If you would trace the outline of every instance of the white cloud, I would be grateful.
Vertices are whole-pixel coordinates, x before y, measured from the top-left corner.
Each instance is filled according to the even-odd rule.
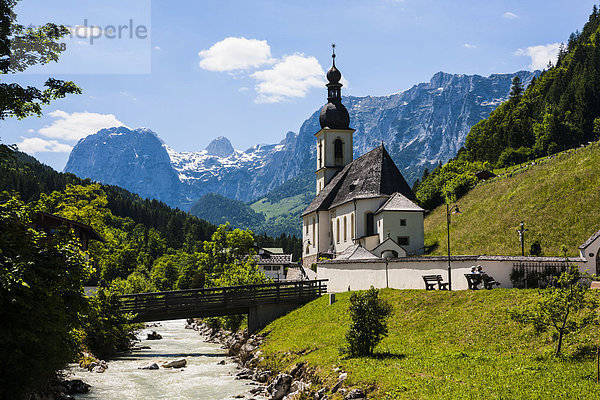
[[[92,37],[95,38],[99,38],[102,34],[102,30],[99,26],[91,25],[93,26],[77,25],[73,27],[69,27],[69,30],[72,36],[79,38],[88,38]],[[107,32],[110,33],[112,32]]]
[[[477,48],[477,46],[469,43],[464,43],[462,46],[465,48],[469,49],[473,49]]]
[[[249,39],[242,37],[228,37],[221,41],[214,44],[207,50],[203,50],[198,53],[201,59],[199,64],[201,68],[211,71],[226,72],[256,68],[273,62],[271,55],[270,47],[266,40]]]
[[[53,122],[39,130],[39,133],[47,137],[72,141],[78,140],[91,134],[95,133],[100,129],[118,126],[126,126],[121,122],[112,114],[103,114],[86,112],[74,112],[70,114],[61,110],[56,110],[47,114],[47,115],[56,119]]]
[[[18,149],[29,154],[33,154],[43,152],[70,152],[73,147],[67,144],[61,143],[56,140],[48,140],[41,138],[37,137],[33,138],[23,138],[22,136],[23,141],[17,143]]]
[[[516,19],[520,17],[516,14],[511,12],[505,12],[502,16],[503,18],[510,19]]]
[[[545,69],[549,61],[555,64],[557,59],[558,52],[560,44],[558,43],[552,43],[552,44],[533,46],[528,47],[525,49],[518,49],[514,54],[517,56],[528,56],[531,58],[531,62],[529,68],[533,70],[540,69]]]
[[[270,69],[258,71],[254,72],[251,77],[257,80],[256,89],[258,96],[255,101],[261,103],[273,103],[282,101],[287,98],[298,97],[305,97],[309,89],[313,87],[321,87],[324,83],[324,72],[321,66],[315,57],[310,57],[300,53],[285,56]]]
[[[154,49],[158,51],[162,50],[161,49],[161,47],[159,46],[154,46]]]

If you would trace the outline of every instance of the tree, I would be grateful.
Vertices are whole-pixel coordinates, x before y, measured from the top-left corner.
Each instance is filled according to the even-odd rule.
[[[59,45],[58,40],[70,32],[67,27],[50,23],[38,28],[25,27],[16,23],[16,14],[12,11],[18,0],[0,0],[0,75],[11,74],[22,72],[34,65],[58,61],[60,53],[66,49],[63,43]],[[20,119],[33,115],[42,115],[41,106],[47,104],[56,99],[63,98],[68,94],[80,94],[82,90],[72,82],[49,78],[44,85],[46,89],[42,90],[32,86],[23,87],[16,83],[0,83],[0,120],[13,116]]]
[[[512,81],[511,91],[510,92],[509,96],[510,100],[517,101],[520,99],[523,92],[524,91],[521,79],[517,76],[515,76]]]
[[[362,292],[355,292],[350,295],[350,308],[351,324],[349,330],[345,336],[349,346],[347,350],[350,356],[365,356],[372,355],[375,347],[388,334],[387,324],[387,320],[391,312],[391,305],[379,297],[379,291],[372,286],[369,290]]]
[[[102,358],[113,355],[118,351],[128,350],[130,341],[128,335],[134,330],[134,326],[131,322],[132,316],[122,314],[120,309],[121,303],[119,299],[116,284],[109,287],[99,287],[96,295],[89,298],[88,303],[87,312],[82,315],[83,325],[83,344],[96,356]]]
[[[538,297],[534,304],[517,309],[511,311],[511,317],[521,323],[533,325],[534,329],[539,333],[550,330],[555,332],[558,336],[557,346],[555,354],[560,355],[564,337],[569,334],[577,332],[589,325],[598,322],[598,317],[596,309],[598,302],[597,296],[592,296],[588,291],[588,286],[581,280],[589,277],[581,273],[576,266],[571,266],[567,271],[563,272],[554,284],[545,289],[538,291]]]
[[[85,305],[83,283],[89,274],[89,267],[75,240],[68,234],[56,233],[51,238],[30,228],[34,209],[22,203],[19,199],[4,192],[0,196],[0,307],[2,318],[0,329],[0,399],[19,399],[41,388],[55,375],[55,371],[62,368],[74,358],[78,345],[72,333],[80,324],[79,316]]]

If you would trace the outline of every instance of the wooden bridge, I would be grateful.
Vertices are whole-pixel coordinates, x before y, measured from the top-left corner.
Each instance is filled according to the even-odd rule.
[[[266,284],[208,288],[160,292],[143,293],[119,296],[122,304],[121,309],[124,313],[130,313],[135,315],[134,322],[141,322],[167,320],[188,318],[248,314],[248,328],[251,333],[261,329],[274,319],[326,293],[327,289],[326,280],[310,280],[308,281],[285,281]]]

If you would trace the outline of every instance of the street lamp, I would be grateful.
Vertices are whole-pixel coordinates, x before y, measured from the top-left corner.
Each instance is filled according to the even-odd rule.
[[[458,214],[462,213],[458,210],[458,205],[453,205],[455,206],[450,207],[448,203],[446,203],[447,209],[447,245],[448,265],[447,270],[448,268],[448,289],[452,291],[451,268],[450,243],[450,233],[451,213]]]

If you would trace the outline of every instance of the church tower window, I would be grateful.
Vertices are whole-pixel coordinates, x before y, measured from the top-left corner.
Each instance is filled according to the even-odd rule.
[[[341,139],[337,138],[334,142],[334,158],[335,166],[342,166],[344,165],[343,160],[344,162],[343,153],[343,144]]]

